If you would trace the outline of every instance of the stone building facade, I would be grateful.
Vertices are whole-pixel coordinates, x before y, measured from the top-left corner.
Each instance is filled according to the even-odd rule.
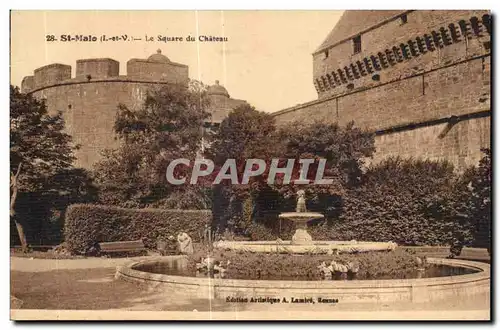
[[[149,89],[166,84],[187,84],[189,80],[188,66],[170,61],[159,49],[155,54],[146,59],[132,59],[127,62],[127,70],[126,75],[119,75],[119,62],[109,58],[89,59],[76,60],[76,76],[72,77],[72,66],[61,64],[52,64],[36,69],[33,76],[27,76],[22,80],[21,91],[25,93],[32,93],[36,98],[45,98],[49,113],[53,114],[59,111],[63,113],[67,132],[73,137],[74,143],[79,145],[80,149],[75,152],[76,160],[75,167],[91,168],[101,157],[100,152],[105,149],[117,147],[119,142],[116,138],[113,128],[118,104],[124,104],[130,109],[140,109]],[[220,122],[232,108],[239,106],[246,101],[231,99],[226,89],[217,83],[207,89],[210,100],[212,117],[208,120],[210,125]]]
[[[343,126],[352,120],[357,127],[368,129],[376,133],[376,152],[373,161],[377,162],[391,155],[419,157],[433,159],[448,159],[460,170],[477,163],[481,156],[480,148],[490,146],[491,90],[491,13],[485,10],[449,11],[346,11],[325,40],[313,54],[313,81],[319,99],[273,113],[277,123],[283,125],[291,121],[307,122],[313,120],[336,122]]]

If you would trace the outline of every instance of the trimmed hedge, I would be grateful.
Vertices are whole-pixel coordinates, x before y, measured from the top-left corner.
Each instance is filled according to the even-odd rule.
[[[452,218],[451,209],[449,201],[456,178],[452,165],[444,161],[437,161],[393,158],[389,158],[372,167],[364,174],[360,186],[350,190],[343,199],[343,210],[337,226],[345,226],[348,232],[356,233],[356,240],[392,241],[402,245],[449,245],[452,241],[454,232],[459,222]]]
[[[212,215],[209,210],[178,210],[156,209],[131,209],[91,204],[74,204],[69,207],[66,213],[65,228],[64,227],[65,241],[69,250],[75,254],[84,254],[98,242],[105,242],[135,240],[143,239],[146,248],[155,249],[158,238],[165,240],[171,235],[176,237],[179,232],[184,231],[195,241],[199,240],[201,231],[205,225],[211,223]],[[172,246],[176,243],[169,241]]]
[[[371,167],[363,175],[358,185],[346,190],[342,198],[339,217],[326,219],[318,224],[310,223],[309,232],[315,240],[349,240],[354,239],[360,241],[392,241],[402,245],[453,245],[456,240],[468,245],[472,237],[471,226],[477,216],[462,216],[471,213],[467,201],[472,197],[467,188],[467,181],[455,173],[451,164],[443,161],[437,161],[393,158],[389,158]],[[293,226],[283,226],[277,235],[282,239],[289,239],[293,233]],[[268,219],[264,225],[275,232],[280,220],[276,217],[272,219]],[[258,240],[264,237],[265,229],[259,228],[252,233],[251,239]]]

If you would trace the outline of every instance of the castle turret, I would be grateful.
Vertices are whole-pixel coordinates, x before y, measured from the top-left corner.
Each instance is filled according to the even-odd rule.
[[[119,75],[119,62],[115,60],[108,58],[99,58],[95,59],[87,59],[77,60],[76,73],[76,78],[83,78],[87,79],[115,77]]]
[[[62,64],[55,63],[45,66],[39,68],[34,71],[34,88],[39,88],[47,86],[55,85],[63,81],[71,79],[71,66]]]
[[[318,49],[313,54],[313,69],[314,85],[320,98],[335,96],[383,84],[420,73],[430,71],[475,56],[482,56],[490,51],[491,15],[483,10],[426,11],[400,10],[373,10],[369,11],[346,11]]]
[[[214,85],[210,86],[207,90],[207,94],[210,95],[217,95],[224,96],[227,98],[231,97],[230,96],[226,88],[220,85],[218,80],[216,80]]]
[[[27,76],[25,77],[24,77],[21,83],[21,92],[23,93],[27,93],[34,89],[34,84],[35,84],[34,80],[34,76]]]
[[[209,86],[207,90],[207,94],[211,102],[210,112],[211,116],[210,121],[214,123],[219,123],[234,109],[247,103],[243,100],[232,99],[229,94],[226,88],[220,84],[218,80],[216,80],[214,85]]]
[[[167,82],[185,84],[189,81],[188,72],[188,66],[170,61],[166,56],[162,54],[160,49],[158,49],[156,54],[151,55],[146,59],[132,59],[127,62],[127,76],[131,78],[149,80],[159,80]]]

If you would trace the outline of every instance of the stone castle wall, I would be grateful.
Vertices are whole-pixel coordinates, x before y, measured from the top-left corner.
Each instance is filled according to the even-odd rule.
[[[153,83],[126,81],[125,80],[85,82],[60,85],[45,88],[34,93],[35,97],[45,98],[49,113],[54,114],[61,110],[65,123],[66,131],[71,135],[75,144],[79,145],[80,149],[75,151],[76,159],[75,166],[89,168],[101,158],[100,153],[107,148],[114,148],[118,146],[113,127],[115,121],[117,106],[124,103],[129,109],[138,109],[142,104],[149,89],[159,84]]]
[[[131,75],[119,75],[119,62],[111,59],[87,59],[76,61],[76,77],[71,78],[71,66],[60,64],[51,64],[35,70],[33,76],[24,77],[21,87],[22,92],[29,93],[38,98],[45,99],[50,114],[62,112],[67,133],[73,137],[73,142],[79,146],[79,150],[75,151],[76,160],[75,167],[91,168],[101,158],[100,153],[107,148],[115,148],[118,144],[113,128],[118,105],[123,104],[132,109],[138,109],[143,103],[149,89],[166,84],[188,82],[188,66],[171,62],[160,63],[143,60],[138,64],[138,60],[130,60],[127,64],[127,68],[131,69]]]
[[[391,155],[426,157],[434,159],[446,158],[454,163],[458,169],[477,164],[480,157],[480,148],[490,146],[490,124],[491,90],[489,14],[485,11],[412,11],[403,13],[408,16],[406,23],[402,24],[400,16],[396,16],[367,32],[361,34],[362,52],[352,56],[353,48],[351,39],[329,48],[327,57],[324,48],[313,54],[315,84],[320,99],[274,113],[278,125],[283,125],[291,121],[309,122],[313,120],[336,122],[343,126],[353,120],[358,127],[377,132],[376,142],[377,152],[373,161],[377,162]],[[401,50],[406,47],[406,53],[404,57]],[[437,32],[441,38],[432,38]],[[397,45],[393,53],[391,45]],[[456,27],[454,34],[449,31]],[[419,49],[418,40],[422,43]]]
[[[213,95],[210,97],[212,104],[214,110],[210,119],[211,122],[218,123],[222,122],[229,114],[232,110],[240,106],[247,104],[247,102],[243,100],[234,99],[227,97],[223,95]]]
[[[476,166],[483,155],[479,148],[490,147],[490,117],[480,117],[461,121],[454,125],[445,122],[439,124],[387,134],[379,135],[375,136],[375,142],[376,152],[373,158],[369,162],[377,163],[389,156],[398,155],[405,158],[413,157],[433,160],[446,159],[452,163],[459,170],[463,170],[471,166]]]
[[[188,66],[172,62],[159,51],[147,59],[132,59],[127,62],[127,75],[119,75],[119,62],[108,58],[86,59],[76,61],[76,77],[71,77],[71,66],[62,64],[51,64],[35,70],[34,75],[26,77],[22,80],[21,91],[45,100],[49,113],[54,114],[61,112],[65,121],[65,131],[72,136],[74,143],[80,147],[75,152],[76,159],[75,167],[92,168],[95,163],[100,160],[102,151],[118,147],[119,143],[113,128],[115,122],[118,105],[122,104],[133,110],[138,110],[143,104],[149,90],[160,87],[166,84],[177,84],[186,85],[189,81]],[[220,123],[228,114],[231,110],[247,102],[243,100],[232,99],[225,88],[216,81],[215,85],[209,86],[207,92],[211,104],[208,110],[212,116],[207,120],[214,124]]]
[[[361,52],[354,54],[353,36],[348,36],[344,41],[325,49],[320,49],[313,54],[313,71],[314,83],[320,98],[334,95],[338,95],[358,89],[386,83],[393,80],[411,76],[419,72],[424,72],[480,55],[490,51],[484,47],[490,40],[490,21],[491,17],[487,11],[410,11],[401,13],[406,16],[406,23],[402,22],[401,16],[396,16],[387,20],[379,26],[360,34],[361,42]],[[378,80],[374,80],[375,73],[379,76]]]

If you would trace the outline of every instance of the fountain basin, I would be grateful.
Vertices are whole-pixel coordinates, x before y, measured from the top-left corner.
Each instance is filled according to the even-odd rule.
[[[337,299],[338,303],[361,302],[379,303],[384,302],[425,302],[433,300],[450,299],[466,299],[472,296],[490,292],[490,264],[463,260],[428,258],[428,263],[432,264],[471,269],[477,272],[472,274],[415,279],[332,281],[301,281],[220,279],[201,277],[172,275],[152,273],[140,270],[149,267],[154,267],[155,264],[169,262],[186,262],[186,258],[182,256],[169,256],[132,262],[126,265],[117,267],[115,278],[128,281],[147,283],[168,293],[175,294],[181,293],[184,297],[196,298],[249,300],[261,298],[269,302],[273,299],[280,300],[284,298],[288,300],[309,298],[316,302],[320,299]]]
[[[282,218],[290,220],[294,222],[306,223],[311,220],[315,219],[324,218],[324,215],[320,213],[312,212],[284,212],[279,215],[280,218]]]
[[[270,253],[314,254],[329,254],[352,253],[359,253],[373,251],[392,251],[397,247],[397,243],[387,242],[368,242],[346,241],[317,241],[303,242],[299,244],[295,241],[280,241],[219,241],[214,243],[214,248],[227,250],[251,252]]]
[[[279,218],[290,220],[295,223],[297,228],[295,233],[292,238],[292,243],[296,245],[308,245],[312,244],[312,239],[311,235],[307,231],[307,223],[312,220],[317,219],[324,218],[324,215],[320,213],[310,212],[287,212],[279,214]]]

